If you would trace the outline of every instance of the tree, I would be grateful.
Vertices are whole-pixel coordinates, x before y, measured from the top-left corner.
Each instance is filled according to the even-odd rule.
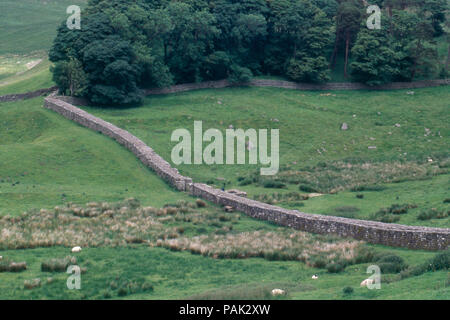
[[[86,93],[89,83],[87,75],[84,71],[81,62],[75,58],[71,57],[69,61],[63,61],[59,62],[52,68],[53,76],[53,81],[58,85],[60,93],[64,94],[68,94],[72,96],[81,97]]]
[[[345,57],[344,72],[344,76],[347,77],[347,69],[349,57],[350,44],[352,40],[357,34],[360,28],[363,16],[360,5],[356,2],[352,1],[345,1],[340,4],[338,10],[337,18],[336,35],[336,42],[331,61],[331,66],[334,66],[339,43],[342,39],[345,43]]]
[[[370,30],[366,28],[362,28],[358,34],[356,42],[352,49],[353,61],[351,65],[352,69],[352,77],[357,81],[372,85],[378,85],[390,82],[400,73],[398,62],[399,57],[399,53],[394,50],[392,43],[392,38],[387,31],[385,20],[382,24],[382,29],[378,30]]]

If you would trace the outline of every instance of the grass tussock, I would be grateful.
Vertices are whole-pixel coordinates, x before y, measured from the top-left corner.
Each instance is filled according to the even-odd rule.
[[[382,222],[387,223],[394,223],[399,221],[400,219],[400,215],[402,215],[407,214],[409,209],[413,209],[418,207],[414,204],[394,204],[390,206],[392,207],[386,208],[381,208],[380,210],[373,214],[369,217],[370,220]]]
[[[414,161],[364,162],[353,163],[346,161],[334,161],[332,162],[322,163],[314,167],[309,167],[298,170],[287,166],[282,167],[276,178],[277,184],[298,184],[300,191],[310,193],[335,193],[346,190],[350,190],[354,192],[371,191],[383,191],[384,187],[381,184],[427,179],[437,175],[448,173],[448,167],[436,165],[431,163],[423,163]],[[240,183],[245,185],[253,183],[265,186],[266,181],[262,180],[256,173],[250,177],[241,177]]]
[[[174,207],[169,207],[158,209],[150,207],[141,207],[136,199],[129,199],[116,204],[100,203],[89,203],[85,208],[71,204],[63,207],[57,207],[53,210],[34,210],[15,217],[5,216],[0,218],[0,224],[2,228],[0,234],[0,249],[17,249],[59,246],[71,247],[76,246],[88,247],[109,246],[125,246],[130,243],[142,243],[155,240],[161,237],[163,238],[171,234],[177,234],[176,228],[166,226],[163,220],[170,216],[170,221],[181,209]],[[184,212],[190,209],[183,208]]]
[[[71,265],[75,265],[77,264],[77,260],[76,258],[71,256],[67,256],[67,257],[61,259],[55,258],[45,261],[41,263],[41,271],[46,272],[66,272],[70,264]]]
[[[357,258],[359,250],[362,245],[361,241],[347,240],[330,236],[322,236],[309,234],[304,232],[285,230],[281,232],[258,231],[221,235],[204,235],[190,238],[184,237],[174,239],[158,240],[156,245],[175,251],[188,251],[194,254],[197,254],[218,259],[241,259],[257,257],[263,258],[267,260],[288,261],[300,261],[314,267],[324,267],[329,264],[338,261],[341,263],[350,264]]]
[[[26,270],[27,268],[27,263],[25,262],[14,262],[4,258],[0,260],[0,272],[21,272]]]
[[[253,198],[254,200],[262,202],[269,204],[276,204],[282,202],[286,202],[290,203],[295,202],[308,200],[310,196],[296,192],[290,192],[288,193],[281,193],[263,194],[255,195]]]

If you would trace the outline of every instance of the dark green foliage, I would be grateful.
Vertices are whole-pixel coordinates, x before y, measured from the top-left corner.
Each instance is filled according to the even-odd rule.
[[[449,211],[441,210],[435,209],[437,208],[433,208],[428,210],[427,210],[420,213],[417,218],[419,220],[426,221],[424,220],[439,219],[443,219],[448,217],[449,213]]]
[[[371,84],[378,84],[396,80],[408,80],[432,73],[436,64],[436,51],[432,37],[443,33],[445,0],[425,0],[422,6],[411,5],[415,10],[393,10],[392,17],[382,20],[382,30],[368,30],[365,24],[366,18],[365,9],[360,1],[352,0],[339,1],[331,0],[285,0],[271,1],[259,0],[237,1],[233,0],[197,1],[98,0],[90,2],[82,13],[83,19],[81,30],[70,30],[62,23],[49,55],[51,61],[55,62],[54,77],[62,92],[86,97],[97,104],[110,105],[135,104],[141,101],[142,93],[139,88],[162,87],[175,84],[228,78],[233,83],[247,83],[256,75],[277,75],[304,82],[323,82],[329,79],[330,55],[332,68],[339,53],[345,53],[344,73],[347,77],[347,67],[351,57],[353,79]],[[69,61],[77,62],[69,67]]]
[[[112,297],[113,293],[117,293],[117,296],[122,297],[132,294],[139,293],[144,293],[153,292],[154,288],[152,284],[144,279],[128,280],[130,279],[124,279],[117,277],[109,283],[109,288],[105,291],[104,296],[107,297]]]
[[[299,190],[305,192],[310,193],[314,193],[318,192],[318,190],[308,185],[302,184],[300,185],[299,186]]]
[[[285,184],[279,181],[273,180],[268,180],[263,182],[263,187],[266,188],[273,188],[278,189],[285,188],[286,186]]]
[[[400,274],[401,279],[403,279],[414,276],[418,276],[422,274],[427,272],[431,272],[443,270],[448,270],[450,267],[450,249],[447,249],[446,251],[438,253],[432,258],[422,264],[410,267],[402,271]]]
[[[416,12],[402,9],[400,10],[392,10],[392,16],[388,18],[383,17],[380,30],[370,30],[366,28],[362,28],[352,49],[353,60],[352,67],[352,74],[354,79],[372,85],[376,85],[393,81],[411,81],[416,77],[436,73],[435,68],[437,64],[437,52],[436,45],[433,39],[433,23],[424,17],[422,8]],[[428,4],[432,1],[424,1]]]
[[[407,265],[402,258],[393,254],[384,254],[377,257],[377,258],[375,262],[379,266],[382,273],[398,273],[403,270],[407,268]]]
[[[60,259],[55,258],[41,263],[41,271],[46,272],[66,272],[70,264],[71,265],[75,265],[77,262],[76,258],[68,256],[64,258]]]
[[[351,287],[348,286],[343,288],[343,293],[347,295],[352,294],[354,291],[355,290]]]

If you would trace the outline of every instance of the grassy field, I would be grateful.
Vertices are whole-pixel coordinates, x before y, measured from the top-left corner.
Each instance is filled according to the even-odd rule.
[[[155,175],[140,163],[134,156],[109,138],[89,131],[43,108],[43,98],[38,98],[30,100],[0,104],[0,186],[0,214],[17,214],[33,208],[48,208],[70,201],[81,203],[92,201],[117,201],[132,196],[138,197],[145,203],[161,205],[173,199],[181,199],[186,196],[171,189]]]
[[[450,226],[449,218],[418,220],[419,214],[434,209],[448,215],[449,204],[443,201],[448,198],[449,178],[448,172],[449,162],[449,106],[450,92],[447,87],[414,90],[414,95],[407,95],[408,90],[367,92],[363,91],[345,92],[305,92],[267,88],[238,88],[214,90],[204,90],[167,96],[155,96],[146,98],[144,107],[117,110],[86,107],[86,110],[128,130],[145,141],[166,159],[170,160],[171,151],[176,143],[170,142],[171,133],[178,128],[186,128],[193,132],[193,120],[203,120],[203,129],[216,128],[223,131],[231,125],[235,128],[280,128],[280,173],[274,178],[262,179],[258,173],[258,166],[244,165],[227,166],[221,165],[179,165],[180,172],[197,180],[223,187],[223,178],[227,188],[236,187],[248,192],[250,197],[259,197],[263,195],[299,193],[304,194],[305,187],[327,195],[304,201],[279,201],[281,205],[309,212],[347,216],[366,219],[382,208],[397,204],[411,204],[407,214],[397,215],[398,223],[446,227]],[[280,189],[267,188],[273,180],[279,184]],[[349,131],[339,130],[343,122],[348,123]],[[350,211],[343,210],[345,206],[351,206]]]
[[[27,269],[20,272],[1,272],[4,265],[0,260],[0,299],[127,299],[274,299],[269,292],[275,288],[283,288],[288,294],[282,299],[450,299],[448,272],[444,270],[422,271],[414,275],[405,276],[408,270],[415,270],[420,266],[437,265],[434,261],[437,254],[432,252],[403,250],[363,244],[350,240],[314,235],[285,229],[266,222],[253,220],[239,213],[224,215],[220,209],[209,205],[198,207],[191,200],[160,209],[144,208],[125,202],[116,206],[112,204],[92,204],[88,207],[99,211],[80,215],[79,206],[61,208],[56,211],[37,212],[21,216],[21,222],[13,221],[6,217],[2,218],[3,229],[0,239],[2,261],[26,262]],[[393,257],[402,261],[402,272],[386,270],[383,274],[381,290],[370,290],[360,287],[359,283],[367,277],[366,268],[372,264],[381,264],[372,258],[364,258],[369,251],[384,258]],[[58,261],[64,261],[65,256],[81,268],[81,290],[67,290],[66,261],[61,268]],[[78,241],[84,248],[81,253],[71,254],[68,246],[52,246],[60,241]],[[347,262],[347,266],[338,272],[320,263],[322,258],[330,264]],[[199,234],[212,242],[203,241],[204,249],[195,246]],[[40,285],[31,289],[24,286],[39,278]],[[232,245],[221,248],[220,244],[225,239],[231,239]],[[178,246],[183,241],[191,244],[188,250]],[[240,240],[242,234],[249,234],[247,243]],[[141,237],[142,244],[137,244],[136,238],[130,239],[132,235]],[[22,250],[10,250],[13,245],[20,245]],[[45,249],[38,241],[49,241]],[[55,236],[63,226],[62,238]],[[350,293],[343,292],[346,286],[354,290]],[[234,253],[240,253],[239,259],[231,258]],[[269,234],[272,245],[265,243]],[[29,230],[24,230],[21,224],[29,226]],[[111,239],[109,243],[95,241]],[[311,279],[314,274],[318,275],[318,280]],[[122,244],[121,236],[128,240]],[[82,241],[89,241],[91,245],[85,245]]]
[[[28,54],[34,51],[43,50],[48,51],[56,34],[57,27],[69,17],[66,13],[66,8],[71,5],[78,5],[82,7],[87,4],[87,0],[23,0],[19,1],[9,0],[2,0],[0,3],[0,44],[0,55],[11,54]]]
[[[367,277],[365,264],[348,267],[343,273],[331,274],[321,270],[307,267],[302,263],[285,261],[268,261],[257,258],[241,260],[220,260],[208,258],[184,252],[172,252],[159,248],[151,248],[141,245],[135,245],[127,248],[92,248],[84,250],[78,257],[79,265],[87,267],[87,272],[81,276],[81,290],[68,290],[66,286],[67,273],[41,272],[41,263],[51,257],[63,257],[69,254],[67,249],[59,247],[24,250],[2,251],[4,255],[18,261],[26,260],[29,265],[29,270],[19,273],[0,273],[0,298],[5,299],[17,298],[26,299],[102,299],[106,298],[121,299],[180,299],[184,298],[211,299],[225,298],[256,299],[268,298],[267,292],[275,288],[285,288],[289,293],[288,299],[325,299],[329,300],[352,299],[449,299],[448,273],[444,271],[432,272],[400,281],[387,284],[383,283],[381,290],[371,290],[359,287],[359,283]],[[119,296],[113,285],[127,282],[152,284],[153,290]],[[433,254],[416,251],[413,255],[408,252],[400,252],[411,262],[419,263]],[[23,282],[40,277],[44,283],[40,287],[32,290],[23,290]],[[354,288],[353,294],[344,294],[342,289],[348,286]],[[319,280],[311,280],[312,274],[318,274]],[[50,284],[45,283],[49,277],[53,279]]]
[[[10,56],[0,57],[0,65],[4,68],[0,70],[0,95],[2,95],[29,92],[44,88],[48,88],[54,86],[55,84],[52,80],[52,76],[50,70],[51,63],[47,58],[45,53],[41,53],[28,56]],[[31,63],[32,68],[29,70],[25,63]],[[3,69],[5,73],[2,73]]]

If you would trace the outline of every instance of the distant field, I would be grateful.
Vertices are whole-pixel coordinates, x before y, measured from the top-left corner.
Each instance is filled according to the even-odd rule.
[[[85,109],[133,133],[145,141],[166,159],[171,160],[171,151],[175,144],[170,142],[171,133],[178,128],[186,128],[192,132],[194,120],[202,120],[204,131],[209,128],[217,128],[223,131],[231,125],[235,128],[280,128],[280,161],[282,168],[275,178],[260,178],[257,166],[245,165],[224,166],[218,165],[179,165],[181,172],[197,181],[210,183],[222,188],[224,179],[227,188],[235,187],[248,191],[251,197],[281,193],[309,193],[299,190],[302,185],[328,195],[305,201],[278,201],[280,205],[308,212],[347,216],[357,218],[367,218],[382,208],[397,204],[407,204],[418,206],[408,210],[408,214],[398,216],[398,223],[450,227],[450,218],[418,220],[418,214],[435,208],[445,213],[449,211],[449,204],[443,202],[447,198],[449,181],[448,171],[449,161],[449,109],[450,92],[447,87],[414,90],[414,95],[407,95],[408,90],[367,92],[363,91],[306,92],[267,88],[232,88],[217,90],[206,90],[163,96],[147,97],[143,107],[117,110],[89,107]],[[271,181],[281,182],[284,188],[263,187]],[[360,189],[372,185],[384,185],[375,192]],[[349,130],[343,131],[339,128],[345,121],[349,126]],[[343,206],[354,206],[353,212],[344,212]],[[363,199],[357,199],[357,194],[362,194]],[[359,188],[362,192],[349,192]]]
[[[68,16],[66,13],[66,8],[71,5],[77,5],[82,6],[86,5],[87,0],[22,0],[18,1],[12,0],[1,0],[0,5],[0,56],[6,54],[28,54],[34,51],[41,50],[49,50],[56,34],[57,28]]]
[[[29,56],[11,55],[0,57],[0,66],[4,66],[4,69],[0,69],[0,95],[29,92],[44,88],[47,88],[55,85],[52,79],[50,68],[51,64],[46,55],[46,52]],[[2,70],[7,71],[2,74]]]

